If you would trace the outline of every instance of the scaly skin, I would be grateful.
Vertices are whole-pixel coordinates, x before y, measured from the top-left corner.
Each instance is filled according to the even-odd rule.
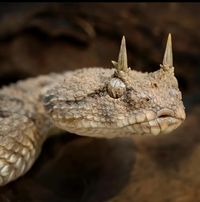
[[[113,62],[116,68],[111,69],[99,67],[85,68],[79,70],[66,72],[62,74],[50,74],[46,76],[40,76],[36,78],[31,78],[3,88],[0,91],[0,186],[4,185],[16,179],[28,171],[40,153],[43,142],[51,135],[56,134],[61,130],[65,130],[76,134],[85,136],[109,138],[129,136],[137,134],[144,135],[151,134],[155,135],[169,133],[180,125],[185,118],[185,113],[182,101],[181,93],[178,88],[178,84],[174,74],[174,69],[172,63],[172,54],[170,51],[171,45],[169,39],[163,62],[163,66],[157,71],[152,73],[144,73],[135,71],[128,68],[125,47],[125,39],[123,38],[118,62]]]

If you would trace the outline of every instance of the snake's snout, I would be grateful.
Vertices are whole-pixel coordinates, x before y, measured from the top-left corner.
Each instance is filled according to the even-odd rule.
[[[180,107],[177,108],[175,112],[177,118],[182,120],[183,122],[186,118],[185,108],[180,106]]]
[[[185,120],[186,116],[185,111],[183,107],[179,107],[175,110],[165,109],[160,110],[157,114],[157,118],[170,118],[170,117],[182,120],[182,121]]]
[[[157,114],[157,121],[159,122],[160,132],[161,133],[168,133],[174,130],[179,127],[184,120],[185,120],[186,116],[185,112],[184,107],[178,107],[174,110],[168,109],[161,109]]]

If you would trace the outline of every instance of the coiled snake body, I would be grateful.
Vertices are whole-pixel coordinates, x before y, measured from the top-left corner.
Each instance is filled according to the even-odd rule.
[[[136,134],[151,134],[156,135],[170,132],[179,126],[185,118],[185,113],[182,101],[181,93],[178,88],[178,84],[174,74],[174,70],[172,62],[171,39],[171,35],[169,35],[163,62],[160,69],[151,73],[144,73],[135,71],[128,68],[126,53],[125,40],[123,37],[118,62],[113,62],[115,68],[104,68],[100,67],[88,68],[66,72],[62,74],[51,74],[28,79],[9,86],[3,87],[0,91],[0,186],[4,185],[16,179],[28,171],[40,153],[43,143],[48,136],[56,134],[61,130],[65,130],[79,135],[110,138],[128,136]]]

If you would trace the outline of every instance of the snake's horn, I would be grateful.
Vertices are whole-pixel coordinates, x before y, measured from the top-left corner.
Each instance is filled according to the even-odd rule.
[[[118,62],[111,60],[113,61],[111,61],[113,65],[117,70],[118,66]]]
[[[171,34],[169,33],[168,37],[165,51],[163,60],[163,64],[161,66],[164,68],[168,68],[173,67],[173,60],[172,45]]]
[[[125,37],[123,36],[122,38],[120,50],[118,58],[118,62],[112,61],[113,64],[117,70],[118,71],[122,71],[126,72],[128,69],[127,55],[126,46]]]

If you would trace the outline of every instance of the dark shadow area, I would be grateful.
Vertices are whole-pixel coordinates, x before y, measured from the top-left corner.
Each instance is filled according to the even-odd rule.
[[[109,140],[103,139],[81,138],[70,137],[66,138],[68,135],[58,137],[50,138],[45,144],[41,155],[38,160],[29,173],[21,179],[10,184],[5,187],[0,191],[3,198],[20,201],[63,201],[76,202],[80,201],[95,202],[102,202],[118,194],[123,187],[128,183],[131,171],[134,167],[135,157],[135,148],[132,139],[117,139]],[[32,188],[37,185],[37,189]]]

